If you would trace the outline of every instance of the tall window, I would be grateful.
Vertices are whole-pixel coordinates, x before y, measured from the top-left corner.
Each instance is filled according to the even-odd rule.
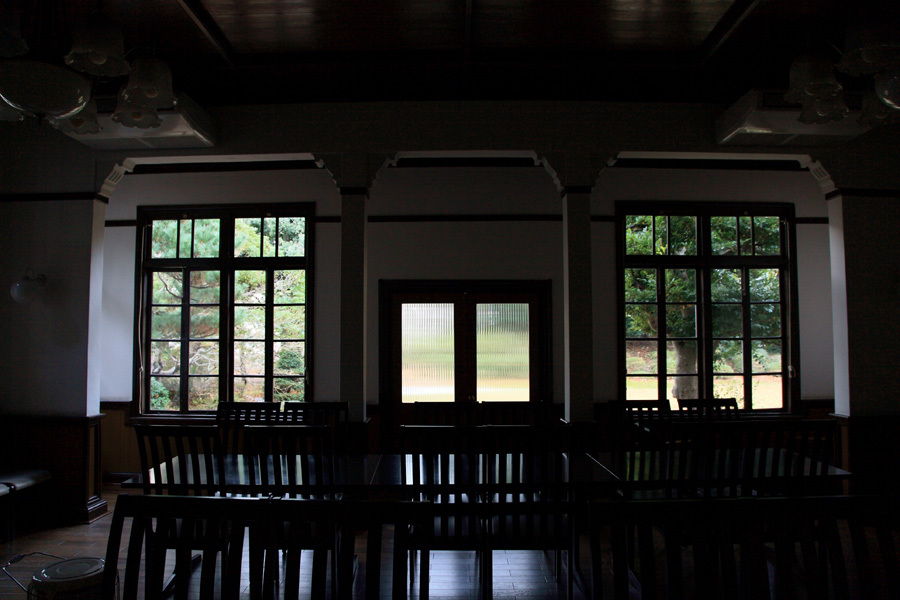
[[[251,401],[304,401],[308,394],[309,338],[307,324],[312,243],[307,228],[310,204],[248,209],[231,208],[161,209],[139,209],[139,222],[144,235],[139,253],[140,269],[139,358],[142,411],[152,413],[184,413],[215,410],[220,400]]]
[[[743,409],[778,409],[786,407],[790,389],[791,305],[789,230],[793,210],[782,205],[668,206],[627,204],[620,206],[618,217],[620,262],[621,348],[622,390],[626,399],[668,399],[674,408],[679,398],[735,398]]]

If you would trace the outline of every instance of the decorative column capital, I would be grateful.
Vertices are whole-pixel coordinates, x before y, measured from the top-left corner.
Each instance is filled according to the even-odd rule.
[[[387,154],[359,153],[327,153],[323,154],[315,153],[314,157],[318,165],[329,172],[342,195],[367,195],[380,170],[390,162],[392,156]]]
[[[569,151],[551,151],[549,152],[538,152],[539,160],[551,176],[562,196],[568,193],[590,193],[596,183],[600,173],[608,161],[597,156],[588,155]]]

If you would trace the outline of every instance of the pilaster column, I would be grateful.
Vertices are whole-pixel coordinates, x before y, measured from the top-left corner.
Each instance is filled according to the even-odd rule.
[[[341,194],[341,233],[340,366],[340,381],[341,399],[348,402],[350,420],[356,422],[366,421],[366,394],[367,358],[366,354],[367,324],[367,206],[370,190],[378,171],[386,162],[388,157],[361,153],[317,155],[316,159],[331,173]]]
[[[564,363],[565,383],[565,418],[571,422],[593,421],[593,375],[594,371],[593,348],[593,312],[590,195],[599,172],[599,166],[587,157],[573,157],[564,153],[543,158],[543,162],[557,182],[562,202],[563,220]]]

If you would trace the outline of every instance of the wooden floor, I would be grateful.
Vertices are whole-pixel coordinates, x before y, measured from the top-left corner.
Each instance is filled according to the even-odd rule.
[[[0,545],[0,565],[6,565],[15,555],[42,552],[65,558],[88,556],[101,557],[105,555],[110,519],[119,489],[109,489],[102,495],[109,502],[109,513],[90,524],[70,526],[42,531],[23,532],[14,541]],[[541,552],[506,552],[494,551],[493,592],[497,600],[525,599],[530,600],[565,598],[565,572],[561,576],[562,585],[557,585],[551,557]],[[478,599],[480,586],[475,555],[469,552],[433,552],[430,573],[430,596],[433,600],[456,599]],[[6,570],[27,587],[33,572],[58,560],[39,554],[23,557],[19,562],[9,566]],[[0,600],[26,599],[28,595],[5,575],[0,574]],[[366,573],[364,548],[360,547],[357,552],[359,566],[353,598],[362,598]],[[242,598],[249,598],[248,579],[245,573],[242,579]],[[575,600],[583,600],[585,596],[580,585],[576,585]],[[387,565],[382,570],[383,576],[390,577],[390,557],[386,556]],[[408,596],[413,599],[419,599],[417,585]],[[389,586],[384,584],[382,595],[389,598]],[[300,564],[308,566],[313,562],[304,556]],[[305,595],[301,592],[301,599],[310,598],[308,588]],[[304,572],[305,582],[312,573]]]

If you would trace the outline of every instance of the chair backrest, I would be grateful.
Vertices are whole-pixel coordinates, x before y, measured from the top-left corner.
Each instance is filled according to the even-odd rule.
[[[673,422],[667,430],[664,451],[664,477],[669,492],[678,496],[689,495],[714,496],[828,492],[831,481],[828,477],[833,460],[835,421],[827,419],[744,419],[732,421],[695,421]]]
[[[241,583],[244,538],[246,530],[257,541],[262,552],[277,556],[283,546],[283,536],[266,534],[315,527],[336,531],[340,537],[340,556],[335,558],[339,592],[349,598],[354,582],[354,566],[355,536],[367,531],[367,570],[365,598],[380,599],[380,584],[392,579],[378,576],[381,560],[381,546],[369,542],[380,538],[383,526],[393,526],[395,555],[393,581],[401,591],[407,578],[405,555],[407,535],[410,524],[420,528],[429,514],[429,504],[393,501],[313,500],[219,497],[213,498],[193,497],[122,495],[117,498],[106,549],[103,598],[110,600],[116,598],[117,579],[122,582],[122,598],[162,598],[160,587],[141,590],[142,567],[154,570],[158,567],[158,551],[171,546],[173,529],[156,532],[152,529],[153,522],[178,520],[184,523],[203,520],[210,536],[226,532],[232,549],[217,567],[221,584],[216,590],[224,600],[236,600],[246,586]],[[300,589],[298,578],[309,572],[286,567],[281,585],[286,589]],[[204,550],[203,561],[214,560],[207,552],[218,540],[199,538],[190,541],[192,549]],[[200,597],[213,597],[213,590],[204,590],[201,582]],[[119,560],[123,541],[127,544],[124,558]]]
[[[333,402],[286,402],[283,407],[279,416],[279,422],[288,423],[314,425],[325,425],[330,427],[332,431],[335,451],[343,452],[349,449],[349,434],[348,430],[349,416],[349,407],[347,401],[337,401]]]
[[[484,402],[478,403],[478,423],[482,425],[536,425],[549,424],[547,420],[551,413],[547,404],[535,402],[496,401],[498,402]]]
[[[741,415],[736,398],[714,398],[710,399],[678,399],[678,415],[689,420],[731,420],[740,418]]]
[[[607,502],[592,504],[589,511],[594,597],[646,599],[664,597],[699,598],[897,598],[900,591],[896,537],[899,533],[897,513],[890,505],[897,499],[844,496],[818,496],[814,497],[749,498]],[[611,564],[613,575],[611,583],[605,576]]]
[[[413,425],[462,426],[474,426],[478,424],[478,404],[473,402],[415,402],[413,406]]]
[[[274,402],[241,402],[225,401],[218,404],[216,415],[216,422],[219,427],[225,451],[234,455],[240,454],[243,450],[243,427],[248,424],[274,423],[279,420],[280,408],[280,403]]]
[[[135,424],[144,493],[207,496],[215,495],[224,481],[224,464],[222,460],[222,450],[218,427],[211,425],[175,425]]]
[[[245,425],[246,442],[249,449],[247,464],[250,480],[258,494],[284,497],[325,499],[333,497],[335,482],[335,459],[332,431],[328,425],[311,425],[278,423],[266,425]]]

